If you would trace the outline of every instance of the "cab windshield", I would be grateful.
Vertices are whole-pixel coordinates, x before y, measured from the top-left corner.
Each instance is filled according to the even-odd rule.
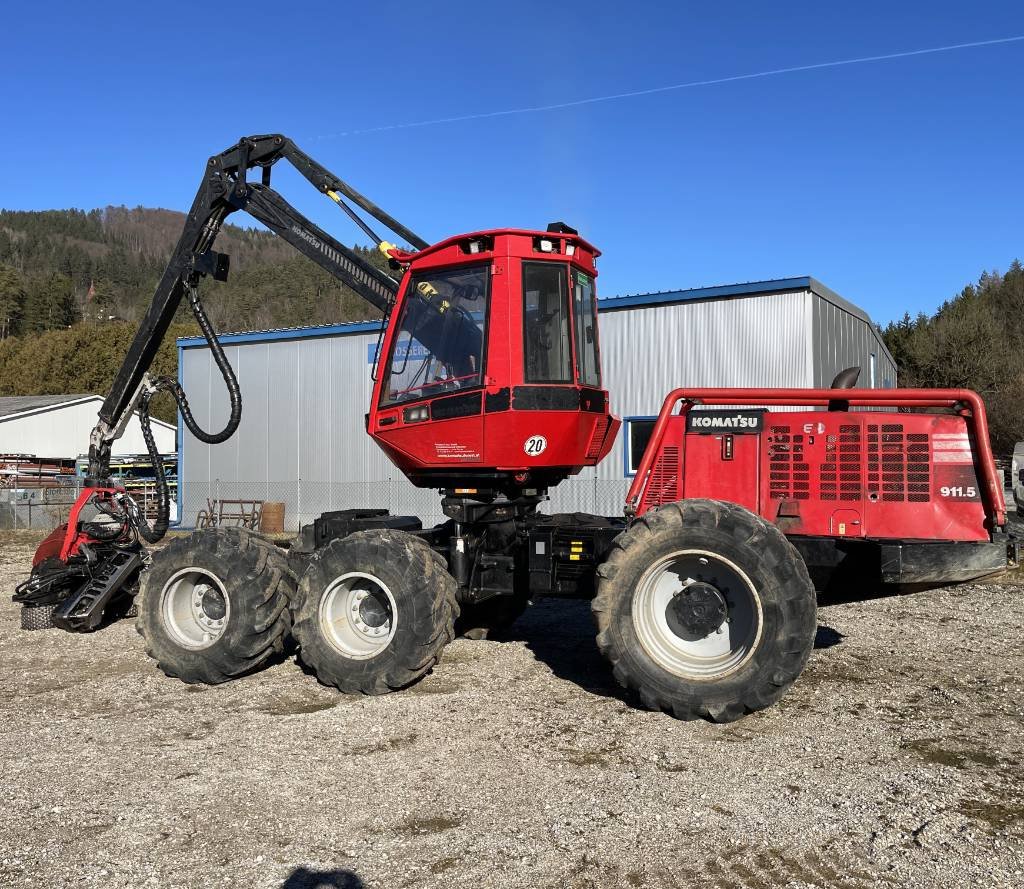
[[[489,264],[425,273],[411,278],[391,349],[381,396],[381,405],[388,405],[424,398],[481,385],[484,339],[488,302]]]

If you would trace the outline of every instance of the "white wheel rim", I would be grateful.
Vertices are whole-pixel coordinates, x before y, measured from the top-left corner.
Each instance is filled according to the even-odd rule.
[[[166,582],[161,591],[160,612],[164,626],[174,641],[183,647],[192,650],[201,650],[209,647],[221,638],[229,622],[231,602],[223,583],[215,574],[202,569],[190,567],[178,571]]]
[[[378,578],[365,572],[349,572],[338,577],[327,586],[320,600],[319,621],[322,634],[333,647],[348,659],[361,660],[372,658],[388,647],[396,632],[398,611],[392,591]]]
[[[661,667],[674,675],[690,680],[705,681],[716,680],[736,671],[748,661],[758,646],[763,628],[763,614],[760,596],[746,573],[731,561],[715,553],[694,549],[675,552],[663,558],[645,572],[635,590],[632,606],[632,621],[638,639],[645,652]],[[727,618],[722,624],[701,638],[685,639],[670,626],[667,611],[674,598],[694,583],[708,584],[720,592],[727,605]]]

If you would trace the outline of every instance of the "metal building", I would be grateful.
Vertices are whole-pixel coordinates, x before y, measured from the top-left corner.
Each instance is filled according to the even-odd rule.
[[[809,276],[779,280],[611,298],[599,300],[601,362],[613,409],[625,422],[612,452],[598,468],[587,469],[552,492],[552,509],[619,514],[638,455],[638,445],[667,392],[679,385],[827,387],[837,372],[852,365],[862,367],[860,386],[895,387],[896,365],[867,314]],[[371,394],[370,369],[378,342],[379,323],[371,322],[226,335],[220,338],[238,376],[244,400],[240,431],[224,445],[206,446],[179,427],[179,514],[187,527],[210,499],[255,499],[286,502],[286,527],[294,529],[328,509],[381,505],[432,522],[441,520],[437,492],[418,490],[408,483],[365,433],[364,417]],[[227,395],[203,338],[179,339],[179,379],[188,394],[195,418],[207,429],[221,429],[228,415]]]

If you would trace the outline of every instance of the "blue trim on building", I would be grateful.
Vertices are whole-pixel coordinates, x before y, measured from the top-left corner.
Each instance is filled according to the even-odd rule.
[[[218,334],[218,340],[225,345],[247,343],[302,339],[369,333],[379,333],[381,325],[379,321],[369,321],[367,322],[353,322],[340,324],[237,333]],[[207,345],[205,338],[201,336],[178,338],[177,342],[180,349]]]
[[[811,289],[812,279],[807,276],[766,281],[698,288],[684,290],[622,296],[599,299],[599,310],[606,311],[632,307],[665,304],[726,297]]]

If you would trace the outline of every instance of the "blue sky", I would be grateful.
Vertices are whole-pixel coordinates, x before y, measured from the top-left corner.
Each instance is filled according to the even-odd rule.
[[[811,274],[867,309],[878,322],[937,306],[986,269],[1002,269],[1024,253],[1024,41],[736,81],[547,111],[396,129],[378,127],[562,102],[775,69],[1024,35],[1024,3],[1016,2],[773,2],[666,3],[366,4],[308,2],[302,4],[80,3],[18,4],[7,10],[0,40],[0,81],[6,134],[0,149],[0,207],[24,209],[121,204],[188,209],[206,158],[249,133],[282,132],[429,240],[491,226],[539,227],[563,218],[602,249],[600,291],[604,296]],[[289,176],[278,180],[288,199],[347,242],[359,234],[328,201]]]

